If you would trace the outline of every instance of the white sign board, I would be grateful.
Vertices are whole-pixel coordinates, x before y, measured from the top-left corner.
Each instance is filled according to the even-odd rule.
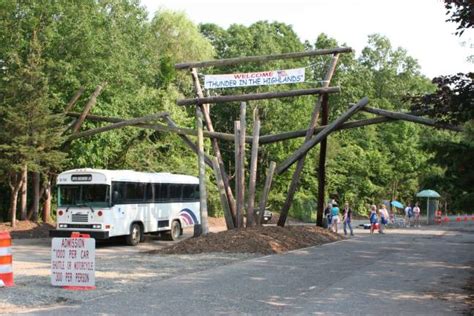
[[[95,286],[95,238],[52,238],[51,265],[51,284],[54,286]]]
[[[206,89],[226,88],[267,85],[297,83],[305,82],[305,68],[298,68],[296,69],[277,70],[260,72],[212,75],[205,75],[204,84]]]

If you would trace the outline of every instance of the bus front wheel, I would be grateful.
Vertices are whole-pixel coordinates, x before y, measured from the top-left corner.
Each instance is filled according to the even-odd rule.
[[[181,225],[179,221],[176,220],[172,222],[171,229],[169,233],[169,239],[174,241],[178,239],[181,236],[182,232]]]
[[[128,245],[135,246],[139,243],[142,237],[141,226],[137,223],[133,223],[131,226],[130,233],[126,238],[126,242]]]

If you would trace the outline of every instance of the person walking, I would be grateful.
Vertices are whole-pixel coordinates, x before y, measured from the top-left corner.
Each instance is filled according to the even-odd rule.
[[[387,210],[385,204],[381,204],[380,207],[381,207],[379,210],[380,224],[379,233],[384,234],[385,226],[388,222],[389,215]]]
[[[338,233],[338,224],[340,221],[338,204],[334,201],[332,204],[333,205],[331,210],[332,220],[332,230],[336,233]]]
[[[369,217],[370,223],[370,234],[373,234],[375,229],[376,229],[377,221],[377,207],[374,205],[372,205],[370,211]]]
[[[326,228],[328,229],[332,229],[332,214],[331,216],[332,205],[330,202],[325,209],[324,212],[324,213],[327,223]]]
[[[346,226],[348,226],[350,231],[350,235],[353,236],[354,236],[353,231],[352,224],[351,226],[352,216],[352,210],[349,206],[349,204],[347,201],[344,206],[343,215],[343,223],[344,235],[348,235],[347,234]]]
[[[419,221],[420,213],[420,209],[418,205],[418,203],[416,203],[414,208],[413,209],[414,223],[414,227],[420,227]]]
[[[405,225],[406,227],[410,227],[411,218],[413,214],[413,212],[412,208],[411,203],[408,203],[406,207],[405,208]]]

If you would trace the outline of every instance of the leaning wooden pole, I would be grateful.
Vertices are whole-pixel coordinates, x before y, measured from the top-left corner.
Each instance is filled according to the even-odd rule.
[[[70,100],[66,106],[64,110],[64,113],[66,113],[70,111],[74,106],[78,100],[85,90],[85,87],[81,86],[76,92],[72,98]]]
[[[454,131],[458,132],[462,132],[463,130],[461,127],[448,124],[441,124],[436,122],[435,120],[422,117],[415,116],[410,113],[402,113],[389,111],[385,110],[368,107],[363,109],[363,111],[393,119],[402,120],[408,121],[425,125],[440,128]]]
[[[319,133],[309,141],[305,143],[296,151],[289,157],[277,167],[276,174],[280,174],[286,171],[290,166],[296,162],[302,157],[307,154],[307,152],[319,143],[324,139],[339,126],[362,108],[368,103],[368,99],[366,96],[353,106],[346,112],[333,122],[327,126],[324,130]]]
[[[195,227],[195,236],[200,235],[201,233],[205,235],[208,234],[208,220],[207,201],[207,197],[205,173],[204,143],[203,130],[203,117],[202,112],[200,107],[196,107],[196,118],[198,134],[198,160],[199,180],[200,202],[200,214],[201,222],[200,226]]]
[[[86,104],[80,116],[77,120],[72,128],[72,134],[76,133],[78,132],[86,117],[92,108],[96,103],[97,102],[97,98],[100,94],[103,88],[104,88],[106,84],[105,82],[98,85]]]
[[[264,188],[259,204],[259,208],[258,225],[260,225],[263,223],[264,215],[272,182],[274,173],[276,166],[276,162],[272,161],[271,160],[269,167],[267,171],[265,183]]]
[[[75,139],[93,136],[93,135],[125,127],[130,126],[141,124],[146,122],[153,121],[157,120],[169,115],[167,112],[162,112],[155,114],[151,115],[133,119],[121,121],[121,122],[114,123],[110,125],[98,128],[76,133],[69,136],[68,141],[71,141]]]
[[[214,153],[217,159],[218,163],[218,168],[222,178],[231,215],[235,226],[236,220],[236,210],[235,201],[232,190],[230,184],[229,178],[226,172],[219,144],[217,138],[212,138],[211,140]],[[210,108],[209,104],[205,104],[201,106],[201,107],[208,132],[211,133],[215,132],[211,118],[210,113]],[[196,68],[192,68],[191,73],[196,94],[199,98],[203,98],[204,96]]]
[[[227,198],[226,192],[225,191],[224,184],[220,170],[218,161],[216,157],[213,157],[212,162],[215,178],[216,176],[216,182],[219,192],[222,207],[223,207],[224,216],[226,224],[228,230],[233,229],[235,228]]]
[[[281,210],[278,225],[282,227],[285,225],[286,219],[293,201],[293,199],[297,189],[299,180],[303,169],[305,160],[305,156],[302,156],[298,162],[291,181],[286,198],[285,202]],[[312,114],[307,132],[306,131],[305,142],[308,142],[314,134],[314,130],[317,124],[322,100],[322,95],[320,95],[316,103]],[[326,72],[324,79],[323,87],[328,87],[333,75],[338,61],[339,55],[335,54],[332,59]]]
[[[323,225],[323,214],[324,208],[325,190],[326,172],[325,168],[326,164],[327,139],[323,139],[321,142],[319,154],[319,164],[317,172],[318,172],[318,199],[316,219],[316,225],[322,227]],[[326,94],[323,98],[322,103],[321,122],[323,125],[327,125],[329,116],[328,97]]]
[[[260,121],[257,116],[254,120],[253,133],[253,139],[251,155],[251,161],[249,169],[249,187],[248,192],[247,215],[247,227],[255,226],[255,215],[254,211],[255,195],[256,183],[257,163],[258,159],[259,139],[260,125]]]
[[[178,134],[178,135],[190,149],[198,155],[199,154],[199,150],[197,146],[190,138],[185,135]],[[205,163],[211,168],[213,168],[213,165],[211,157],[209,157],[206,153],[205,155]],[[176,125],[174,121],[168,116],[165,116],[165,119],[170,127],[175,127]]]

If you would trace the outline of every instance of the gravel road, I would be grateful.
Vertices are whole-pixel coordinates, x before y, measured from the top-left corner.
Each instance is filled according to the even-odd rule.
[[[473,275],[474,255],[474,222],[438,227],[434,226],[417,229],[389,229],[386,234],[369,236],[367,230],[357,229],[355,238],[327,245],[302,249],[285,254],[262,257],[244,254],[148,255],[146,251],[155,247],[162,247],[165,242],[153,241],[134,247],[111,245],[99,246],[96,252],[96,290],[76,292],[50,286],[49,239],[15,241],[14,249],[16,287],[0,289],[0,310],[4,313],[22,313],[46,315],[94,315],[173,314],[177,315],[202,314],[233,314],[292,315],[299,314],[344,315],[348,314],[367,315],[449,315],[467,313],[472,296],[464,288]]]
[[[13,241],[13,250],[15,287],[0,288],[0,314],[7,313],[13,313],[44,309],[59,304],[80,304],[90,300],[108,296],[118,293],[140,292],[144,286],[152,282],[158,282],[165,279],[196,272],[210,269],[255,257],[257,255],[247,254],[223,254],[219,253],[195,255],[148,255],[147,251],[168,245],[173,242],[151,239],[137,247],[129,247],[117,242],[111,243],[99,244],[96,250],[96,290],[86,291],[73,291],[51,286],[50,273],[51,254],[50,253],[51,239],[46,238],[42,239],[22,239]],[[189,233],[184,237],[189,237]]]

